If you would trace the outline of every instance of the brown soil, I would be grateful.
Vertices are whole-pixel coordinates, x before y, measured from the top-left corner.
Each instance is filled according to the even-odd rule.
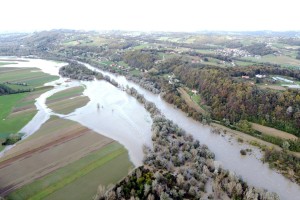
[[[30,137],[23,141],[8,152],[4,157],[0,163],[0,195],[5,195],[29,183],[50,173],[55,170],[67,165],[112,142],[112,140],[96,133],[84,127],[77,123],[61,119],[51,119],[42,126],[35,137]],[[53,126],[55,122],[62,125],[62,128],[53,129],[53,128],[48,131],[48,126]]]
[[[298,139],[298,137],[289,133],[272,128],[261,125],[254,123],[250,123],[252,124],[252,128],[255,130],[262,132],[264,134],[272,136],[279,137],[283,139],[287,139],[287,140],[289,139],[294,140]]]

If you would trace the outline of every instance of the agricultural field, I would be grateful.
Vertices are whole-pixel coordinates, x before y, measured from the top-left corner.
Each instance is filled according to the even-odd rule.
[[[12,68],[6,67],[4,68],[0,68],[0,83],[7,82],[22,82],[26,83],[29,87],[33,88],[41,86],[46,83],[58,79],[58,77],[56,76],[52,76],[43,72],[36,68]]]
[[[89,98],[85,96],[83,96],[84,87],[83,86],[80,86],[68,89],[67,89],[60,92],[56,93],[47,99],[46,103],[49,108],[55,112],[61,114],[68,114],[72,112],[77,108],[83,107],[84,106],[89,102]]]
[[[253,58],[255,57],[245,58],[248,60],[253,62],[262,63],[260,62],[265,63],[279,64],[285,67],[300,67],[300,60],[298,60],[294,58],[287,55],[281,55],[277,56],[273,55],[265,55],[267,56],[263,56],[260,58]]]
[[[0,66],[4,65],[15,64],[17,63],[9,62],[2,62],[0,59]]]
[[[260,87],[258,88],[264,89],[268,89],[281,91],[285,91],[287,89],[285,87],[278,85],[267,85],[269,84],[265,85],[260,84],[256,86]]]
[[[297,140],[298,138],[297,136],[290,134],[286,132],[282,131],[272,128],[261,125],[255,123],[251,123],[253,129],[258,131],[264,134],[269,135],[275,137],[277,137],[288,140],[290,139],[293,140]]]
[[[95,46],[104,45],[109,43],[109,40],[105,38],[97,36],[86,36],[84,37],[74,37],[67,40],[63,42],[63,45],[66,46],[76,46],[80,45],[84,46],[88,45],[91,46]]]
[[[51,117],[36,133],[21,142],[7,153],[0,163],[0,168],[1,184],[0,195],[4,195],[11,199],[70,199],[91,199],[100,184],[106,186],[115,183],[127,175],[128,171],[132,166],[129,160],[127,152],[122,145],[108,138],[96,133],[85,127],[75,122],[55,117]],[[84,192],[80,189],[84,187],[87,188]]]
[[[0,141],[2,141],[11,133],[16,133],[33,118],[37,111],[34,104],[36,99],[43,93],[52,88],[50,87],[43,87],[44,84],[50,81],[56,80],[59,77],[49,75],[39,71],[35,68],[24,69],[22,68],[4,68],[0,68],[0,83],[9,82],[25,82],[28,86],[13,85],[13,89],[20,89],[29,88],[34,90],[29,92],[6,95],[0,96]],[[1,151],[4,147],[1,142],[0,149]],[[7,84],[7,86],[11,87],[11,84]],[[36,71],[38,72],[31,72]]]

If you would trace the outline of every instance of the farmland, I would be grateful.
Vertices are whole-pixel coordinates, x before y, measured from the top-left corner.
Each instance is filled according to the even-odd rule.
[[[48,98],[46,102],[49,108],[53,110],[54,112],[62,114],[68,114],[72,112],[77,108],[79,108],[85,105],[89,102],[89,98],[85,96],[82,96],[83,90],[84,92],[84,87],[80,86],[72,88],[71,88],[57,93]]]
[[[6,152],[4,156],[0,158],[0,196],[5,196],[9,199],[65,199],[70,195],[74,199],[90,199],[94,196],[99,185],[107,186],[118,181],[122,178],[127,175],[129,169],[132,168],[132,164],[129,160],[128,153],[122,145],[87,128],[82,126],[76,122],[52,116],[39,130],[25,140],[19,141],[15,147]],[[0,106],[1,110],[0,115],[0,136],[1,144],[12,133],[16,133],[33,118],[37,112],[34,102],[40,95],[53,88],[42,84],[58,79],[58,77],[49,75],[42,72],[35,68],[15,68],[5,67],[0,69],[0,83],[4,84],[8,87],[17,91],[28,87],[32,92],[19,93],[0,96]],[[83,96],[84,86],[77,86],[54,94],[48,98],[46,102],[47,106],[55,112],[62,114],[68,114],[72,112],[77,108],[84,106],[89,102],[89,97]],[[87,185],[88,181],[89,188],[83,192],[79,189]],[[0,151],[5,147],[2,145]]]
[[[49,75],[39,71],[35,68],[24,69],[20,68],[4,68],[0,68],[0,83],[8,82],[12,83],[17,82],[23,82],[27,84],[27,86],[12,85],[17,88],[23,88],[25,87],[34,90],[30,92],[13,94],[0,96],[0,138],[4,138],[9,134],[13,133],[17,133],[20,129],[30,121],[37,112],[34,104],[37,97],[51,88],[52,87],[43,87],[43,84],[55,80],[59,77]],[[0,150],[4,148],[1,144]],[[11,86],[9,83],[8,85],[10,88]]]
[[[296,140],[299,138],[297,137],[296,136],[283,131],[278,130],[273,128],[268,127],[254,123],[250,123],[252,124],[252,128],[255,130],[259,131],[265,134],[272,136],[277,137],[288,140],[289,139]]]
[[[21,142],[5,156],[0,164],[1,184],[1,194],[6,195],[10,192],[9,199],[39,199],[44,198],[50,194],[49,199],[55,199],[58,195],[61,199],[65,199],[68,195],[72,195],[80,197],[74,199],[90,199],[94,194],[99,184],[107,185],[116,182],[127,174],[131,164],[128,159],[127,151],[119,144],[84,127],[75,122],[61,119],[56,117],[52,117],[33,135]],[[79,188],[85,185],[87,179],[91,180],[89,184],[91,188],[84,193],[79,190],[75,190],[70,193],[62,192],[70,188]]]
[[[16,63],[10,62],[0,62],[0,66],[5,65],[14,64]]]

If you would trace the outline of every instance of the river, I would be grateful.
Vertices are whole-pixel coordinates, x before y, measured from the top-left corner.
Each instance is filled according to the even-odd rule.
[[[138,101],[121,90],[104,81],[94,81],[90,82],[80,81],[73,81],[69,83],[65,83],[63,78],[59,78],[60,85],[56,85],[57,81],[49,84],[54,85],[53,89],[45,93],[37,99],[36,104],[38,109],[38,113],[23,129],[27,136],[34,133],[36,128],[43,124],[51,115],[55,115],[76,121],[89,128],[101,134],[111,138],[123,144],[128,150],[131,161],[137,166],[141,164],[143,156],[142,147],[145,144],[151,147],[151,119],[149,114]],[[211,133],[211,127],[203,125],[186,116],[186,114],[167,103],[158,95],[153,94],[134,83],[129,81],[123,76],[118,76],[95,68],[85,63],[88,68],[98,71],[115,79],[121,85],[137,88],[138,92],[144,95],[147,100],[154,102],[157,106],[167,118],[172,120],[202,143],[207,145],[211,151],[215,153],[217,161],[226,169],[233,171],[240,176],[251,185],[264,188],[277,193],[281,199],[298,199],[300,195],[300,187],[276,172],[270,169],[267,164],[263,164],[259,159],[262,155],[257,148],[239,143],[228,135],[222,135]],[[90,98],[90,102],[85,106],[76,110],[72,113],[68,115],[59,115],[49,110],[45,104],[46,97],[50,96],[56,92],[78,85],[82,84],[86,86],[84,94]],[[8,67],[21,67],[32,66],[37,67],[45,72],[57,75],[60,64],[51,61],[27,59],[29,62],[20,62],[15,65],[8,65]],[[244,156],[240,156],[240,149],[250,148],[254,150],[252,155]],[[97,110],[97,104],[101,106]],[[46,70],[44,66],[48,66]]]

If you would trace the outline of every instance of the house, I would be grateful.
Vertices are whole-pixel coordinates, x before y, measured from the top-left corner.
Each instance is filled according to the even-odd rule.
[[[263,75],[257,74],[258,75],[254,75],[258,78],[265,78],[266,76],[267,75]]]
[[[190,91],[194,94],[197,94],[198,92],[194,89]]]

